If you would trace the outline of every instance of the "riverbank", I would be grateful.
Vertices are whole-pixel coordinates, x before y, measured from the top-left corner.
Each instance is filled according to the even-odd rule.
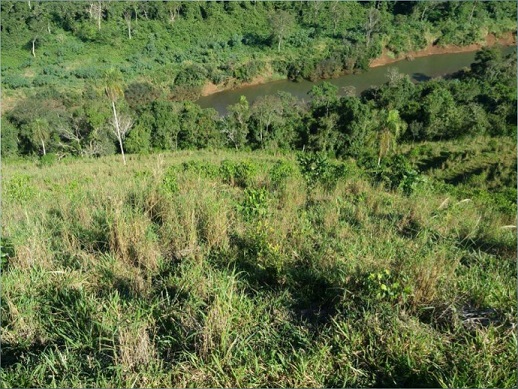
[[[516,45],[516,35],[510,32],[499,38],[492,34],[488,34],[484,43],[477,43],[465,46],[451,45],[440,46],[432,45],[420,50],[412,51],[396,56],[385,48],[381,56],[371,61],[369,67],[373,68],[386,65],[403,60],[411,60],[415,58],[425,57],[431,55],[460,53],[477,51],[485,47],[489,47],[497,45],[508,46]]]
[[[497,45],[506,46],[511,46],[516,45],[516,36],[514,32],[509,32],[498,38],[493,33],[486,36],[485,42],[472,44],[466,46],[450,45],[440,46],[432,45],[420,50],[404,53],[397,56],[392,53],[388,49],[384,48],[381,56],[372,60],[369,65],[369,69],[383,66],[404,60],[411,60],[418,58],[442,54],[452,54],[478,51],[484,47],[489,47]],[[253,78],[250,82],[239,83],[234,79],[224,84],[219,84],[209,83],[205,84],[201,91],[201,96],[204,97],[221,92],[266,84],[267,83],[284,79],[285,77],[268,69],[265,73]]]

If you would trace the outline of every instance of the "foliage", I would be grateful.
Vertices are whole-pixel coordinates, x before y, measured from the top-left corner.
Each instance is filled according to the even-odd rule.
[[[326,190],[331,190],[335,188],[339,180],[345,177],[347,169],[344,164],[339,163],[337,164],[330,163],[327,157],[324,153],[297,153],[297,159],[301,173],[306,183],[309,192],[311,191],[319,184],[323,185]]]
[[[236,185],[245,188],[251,185],[255,175],[258,171],[258,167],[255,163],[246,161],[238,162],[237,163],[229,160],[222,160],[219,171],[222,178],[225,183],[232,185]]]
[[[347,165],[347,178],[330,193],[317,184],[308,203],[304,177],[287,167],[294,163],[294,154],[272,156],[270,152],[200,151],[185,150],[129,158],[127,169],[121,169],[118,158],[110,156],[90,160],[66,158],[59,164],[37,167],[33,160],[6,160],[2,167],[3,193],[1,254],[2,384],[15,387],[71,387],[284,386],[413,387],[417,385],[459,387],[513,387],[515,381],[516,241],[516,213],[502,207],[516,191],[516,143],[512,138],[477,135],[467,141],[428,141],[415,145],[401,144],[400,151],[434,184],[407,196],[400,192],[388,192],[368,181],[368,168],[327,157],[327,166]],[[228,187],[215,177],[224,160],[258,166],[254,186]],[[271,171],[289,182],[281,196],[272,195],[265,186]],[[29,187],[33,194],[27,201],[18,200]],[[485,180],[472,179],[485,166]]]
[[[284,190],[286,183],[287,179],[294,174],[294,169],[292,164],[282,160],[278,160],[272,167],[269,172],[270,182],[271,180],[272,185],[275,190]]]
[[[37,192],[35,187],[31,183],[31,176],[23,174],[14,176],[8,181],[4,184],[2,189],[5,196],[8,200],[20,203],[26,203],[34,199]]]
[[[403,274],[398,277],[402,281],[396,281],[394,275],[387,269],[380,272],[370,273],[365,281],[367,290],[374,295],[375,298],[381,300],[396,300],[405,303],[413,291],[409,285],[401,285],[402,282],[407,284],[408,280]]]
[[[410,195],[421,185],[426,181],[415,168],[413,168],[409,160],[404,155],[396,155],[389,160],[378,166],[373,169],[373,176],[376,181],[386,184],[389,189],[401,189],[405,195]]]
[[[174,166],[170,166],[165,172],[160,185],[160,189],[168,196],[172,196],[176,194],[179,190],[177,179],[177,170]]]
[[[244,199],[240,207],[242,213],[246,221],[247,220],[257,220],[266,216],[268,212],[268,192],[263,188],[258,189],[250,188],[246,188],[244,191]]]

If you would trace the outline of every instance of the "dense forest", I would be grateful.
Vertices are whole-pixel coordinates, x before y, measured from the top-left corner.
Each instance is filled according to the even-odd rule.
[[[2,111],[1,122],[2,194],[0,322],[1,351],[0,387],[515,387],[516,379],[517,52],[507,55],[494,42],[516,43],[516,3],[500,1],[423,1],[319,2],[219,1],[47,2],[30,0],[1,2],[1,41]],[[314,83],[305,102],[284,91],[228,105],[226,116],[195,103],[201,94],[279,79],[320,81],[369,70],[373,59],[410,57],[410,52],[431,48],[464,48],[470,44],[479,48],[471,65],[452,74],[418,82],[388,66],[385,82],[358,93],[352,88],[341,90],[327,81]]]
[[[2,156],[51,154],[100,156],[122,151],[123,146],[131,153],[209,147],[305,149],[320,150],[339,156],[356,155],[363,151],[370,134],[380,129],[387,120],[401,120],[401,140],[450,139],[476,133],[514,134],[513,124],[516,116],[515,58],[500,58],[497,52],[487,51],[481,54],[471,70],[449,81],[434,81],[414,86],[405,78],[392,73],[388,84],[366,93],[360,98],[350,97],[338,99],[331,87],[320,87],[313,90],[314,99],[310,106],[303,106],[286,95],[265,97],[253,102],[243,101],[230,108],[231,114],[223,120],[211,109],[201,109],[191,102],[206,84],[233,85],[264,75],[275,73],[283,77],[317,79],[366,69],[370,60],[385,50],[395,55],[432,45],[464,45],[481,41],[489,34],[501,35],[515,29],[515,4],[506,2],[283,2],[106,2],[2,2],[2,83],[3,89]],[[113,133],[112,102],[122,119],[118,129],[121,141]]]

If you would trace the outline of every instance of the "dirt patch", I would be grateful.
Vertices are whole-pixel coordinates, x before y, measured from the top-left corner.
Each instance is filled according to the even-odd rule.
[[[201,91],[201,96],[207,96],[218,92],[222,90],[222,89],[219,88],[225,88],[221,86],[219,86],[211,82],[209,82],[204,85]]]
[[[440,54],[449,54],[467,52],[477,51],[484,47],[487,47],[497,45],[509,46],[516,45],[516,35],[512,33],[507,33],[498,39],[493,33],[486,36],[485,42],[473,44],[465,46],[449,45],[441,46],[431,45],[421,50],[408,52],[395,57],[391,56],[389,50],[384,49],[381,56],[371,61],[369,66],[372,68],[386,65],[406,59],[411,60],[415,58],[423,57]]]
[[[276,79],[270,74],[262,75],[255,77],[249,82],[240,82],[236,79],[230,79],[223,84],[218,85],[211,82],[204,85],[201,91],[201,96],[206,96],[223,91],[227,90],[231,90],[237,88],[242,88],[254,86],[264,84]]]

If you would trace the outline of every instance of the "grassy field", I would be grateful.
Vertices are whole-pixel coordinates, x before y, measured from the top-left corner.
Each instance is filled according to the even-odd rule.
[[[1,291],[2,387],[323,387],[411,386],[456,387],[515,387],[517,375],[516,352],[516,206],[507,200],[516,188],[516,146],[512,139],[475,138],[470,141],[421,144],[403,149],[419,166],[424,176],[412,194],[387,189],[353,161],[328,161],[338,173],[322,179],[301,169],[295,155],[202,151],[130,157],[125,168],[119,156],[83,160],[67,158],[49,167],[36,161],[6,161],[2,168],[2,287]]]

